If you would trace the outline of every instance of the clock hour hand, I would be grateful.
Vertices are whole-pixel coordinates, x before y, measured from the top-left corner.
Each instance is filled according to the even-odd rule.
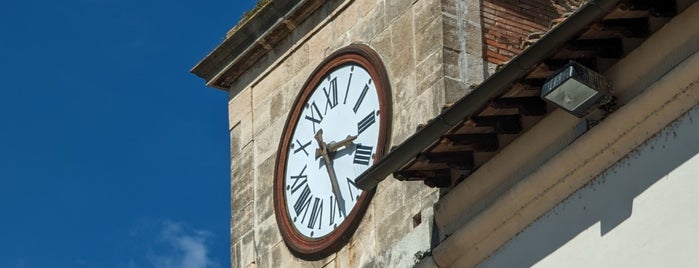
[[[357,136],[348,135],[346,138],[340,141],[335,142],[335,141],[331,142],[326,145],[326,152],[330,153],[332,152],[336,152],[339,148],[351,145],[353,142],[357,137]],[[317,160],[323,153],[321,148],[318,148],[315,155]]]
[[[334,169],[332,163],[328,154],[327,145],[323,140],[322,135],[322,129],[319,129],[315,136],[316,141],[318,142],[320,153],[325,163],[326,168],[331,182],[332,190],[337,199],[339,210],[342,215],[346,217],[345,204],[344,200],[342,197]]]

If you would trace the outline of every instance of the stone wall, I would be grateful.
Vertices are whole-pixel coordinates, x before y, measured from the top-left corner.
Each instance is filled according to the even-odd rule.
[[[358,230],[345,248],[323,260],[307,262],[294,258],[284,244],[278,230],[274,215],[272,191],[273,175],[277,148],[288,113],[301,87],[314,68],[327,56],[338,49],[353,43],[366,43],[380,54],[389,74],[393,97],[392,145],[398,145],[414,132],[417,126],[438,114],[444,105],[467,94],[472,85],[480,82],[484,75],[480,21],[480,7],[477,1],[455,0],[338,0],[324,6],[296,28],[294,32],[274,48],[251,69],[238,79],[230,90],[229,113],[231,132],[231,252],[233,267],[288,267],[293,265],[343,267],[403,267],[414,264],[429,250],[432,236],[432,206],[439,196],[438,191],[424,186],[419,182],[400,182],[390,178],[381,183]]]

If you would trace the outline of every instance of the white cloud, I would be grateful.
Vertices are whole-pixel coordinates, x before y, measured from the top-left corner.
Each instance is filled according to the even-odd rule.
[[[208,255],[208,250],[206,240],[211,236],[210,232],[198,230],[186,230],[181,224],[170,221],[165,221],[160,235],[160,241],[164,244],[165,248],[164,252],[150,252],[148,258],[153,266],[159,268],[204,268],[219,267],[220,265],[212,260]]]

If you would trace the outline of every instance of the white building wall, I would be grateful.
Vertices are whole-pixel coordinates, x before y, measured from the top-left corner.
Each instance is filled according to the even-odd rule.
[[[506,244],[479,266],[483,267],[695,267],[699,265],[699,107],[698,105],[647,142],[540,218]]]

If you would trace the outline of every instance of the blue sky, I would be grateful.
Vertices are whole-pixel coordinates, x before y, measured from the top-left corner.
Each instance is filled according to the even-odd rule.
[[[189,73],[190,69],[222,41],[226,32],[256,1],[244,0],[165,1],[161,0],[71,0],[66,1],[28,0],[4,2],[0,10],[0,155],[0,267],[229,267],[229,151],[225,92],[205,87],[204,81]]]

